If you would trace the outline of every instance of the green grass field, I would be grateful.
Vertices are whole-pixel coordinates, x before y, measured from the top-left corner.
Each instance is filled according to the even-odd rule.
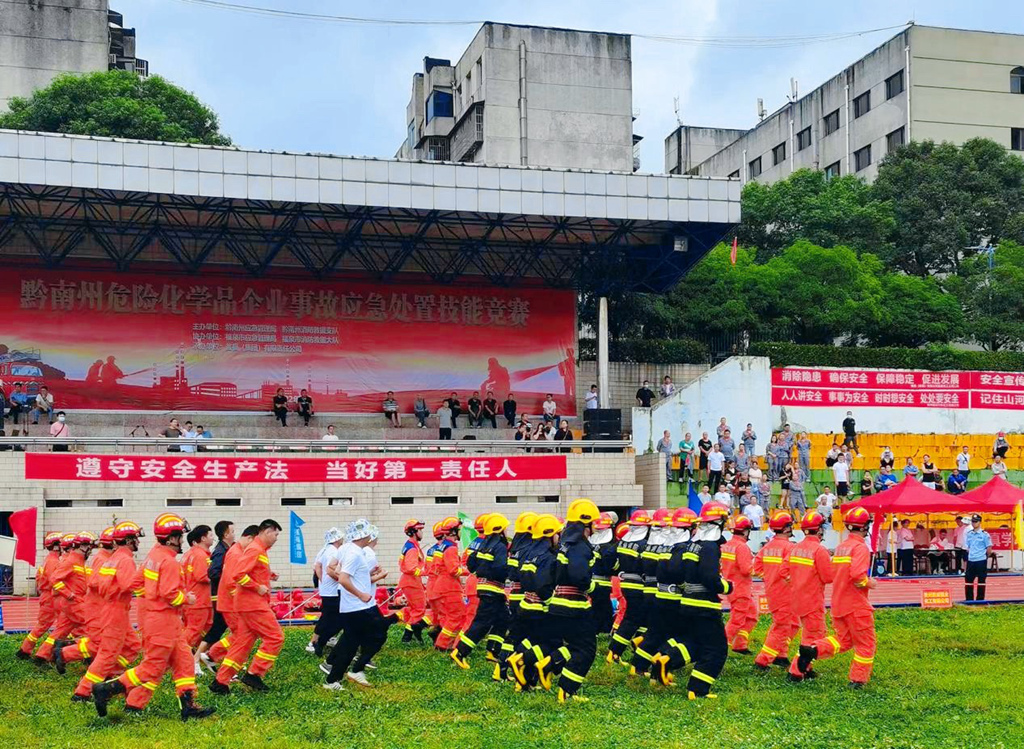
[[[628,679],[623,669],[598,661],[584,690],[593,702],[560,707],[551,693],[516,695],[508,684],[493,684],[483,658],[477,652],[471,672],[460,671],[446,658],[421,646],[403,647],[396,628],[371,677],[379,686],[371,691],[325,692],[314,657],[303,652],[309,629],[291,629],[281,659],[268,678],[274,692],[255,695],[238,686],[229,697],[215,698],[201,686],[200,701],[217,706],[219,714],[203,722],[182,724],[167,680],[143,717],[123,716],[118,703],[107,720],[98,718],[92,705],[68,702],[82,664],[71,665],[65,678],[12,658],[20,637],[0,637],[0,747],[188,748],[197,747],[410,747],[456,749],[519,747],[701,747],[922,747],[1024,747],[1024,607],[999,606],[933,611],[909,609],[878,611],[879,648],[873,680],[865,691],[847,689],[848,654],[818,665],[819,680],[798,685],[787,684],[780,668],[767,675],[753,674],[750,657],[730,657],[719,685],[720,699],[689,703],[679,689],[663,689]],[[766,628],[763,619],[754,639],[759,644]]]

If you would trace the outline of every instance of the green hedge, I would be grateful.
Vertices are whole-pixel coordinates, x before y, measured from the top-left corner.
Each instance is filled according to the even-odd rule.
[[[671,364],[702,364],[710,362],[710,350],[704,343],[690,339],[622,339],[609,341],[609,360],[617,362]],[[597,343],[595,339],[579,339],[579,360],[595,361],[597,357]]]
[[[898,348],[840,347],[824,345],[807,345],[779,342],[750,344],[748,355],[769,357],[773,367],[790,366],[815,366],[877,368],[896,368],[938,371],[947,370],[982,370],[1024,372],[1024,353],[1010,352],[965,351],[946,346],[933,346],[919,349]]]

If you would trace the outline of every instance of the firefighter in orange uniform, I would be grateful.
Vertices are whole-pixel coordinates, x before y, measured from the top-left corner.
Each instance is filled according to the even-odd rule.
[[[232,676],[242,670],[257,639],[263,640],[253,657],[250,667],[238,680],[255,691],[268,691],[262,678],[276,662],[284,642],[283,630],[270,606],[269,597],[271,582],[277,577],[271,571],[267,553],[276,541],[283,527],[272,519],[265,519],[260,525],[255,539],[247,546],[234,571],[236,624],[239,628],[210,688],[213,693],[227,694]]]
[[[199,525],[188,534],[189,549],[182,558],[182,563],[186,593],[193,593],[196,602],[184,608],[185,639],[191,649],[195,649],[213,623],[213,613],[209,574],[211,559],[210,550],[214,541],[213,530],[207,525]],[[199,670],[198,664],[196,670],[198,676]]]
[[[36,569],[36,585],[39,597],[37,621],[35,626],[26,636],[16,654],[19,659],[28,659],[40,640],[56,622],[58,613],[53,591],[53,576],[60,562],[61,556],[61,534],[57,532],[50,532],[44,535],[43,546],[48,552],[43,564]]]
[[[86,561],[97,540],[96,534],[84,531],[79,533],[66,535],[62,540],[62,545],[66,550],[54,573],[52,589],[55,597],[61,600],[61,609],[54,629],[37,652],[35,658],[39,661],[48,662],[53,659],[53,651],[56,641],[65,639],[71,636],[84,634],[85,618],[83,605],[87,589]]]
[[[213,708],[201,708],[195,701],[196,685],[192,655],[183,637],[181,605],[194,602],[194,597],[183,590],[181,568],[177,559],[189,528],[183,518],[172,513],[163,513],[154,522],[154,534],[157,541],[144,563],[145,596],[148,606],[144,643],[145,655],[140,665],[129,669],[117,679],[98,683],[93,688],[93,701],[99,715],[105,717],[110,700],[120,694],[126,694],[126,711],[140,713],[151,699],[165,673],[172,670],[176,693],[179,699],[182,720],[207,717],[214,712]]]
[[[743,654],[750,654],[749,645],[750,634],[756,626],[759,618],[757,606],[751,594],[754,555],[747,544],[749,533],[753,526],[749,518],[741,515],[733,521],[731,538],[722,548],[722,574],[732,585],[732,590],[727,597],[730,605],[730,613],[726,628],[726,633],[732,652]]]
[[[404,531],[408,538],[403,547],[399,563],[401,575],[398,586],[407,603],[402,613],[402,619],[405,625],[402,642],[406,643],[411,642],[414,636],[421,642],[423,629],[430,623],[426,619],[426,601],[423,578],[425,571],[425,557],[420,545],[424,523],[414,518],[405,523]]]
[[[826,585],[834,581],[834,570],[829,552],[821,545],[820,531],[825,519],[820,512],[812,511],[805,514],[801,522],[801,529],[806,535],[792,550],[790,557],[790,579],[794,616],[802,630],[800,641],[801,646],[813,645],[827,635],[825,615],[824,594]],[[788,677],[792,681],[800,681],[804,678],[813,678],[817,675],[812,670],[803,675],[797,667],[798,661],[794,660],[790,666]]]
[[[95,573],[97,594],[104,602],[103,614],[99,622],[103,635],[95,657],[77,686],[72,698],[73,702],[89,700],[94,685],[102,682],[128,667],[141,650],[141,642],[130,622],[130,610],[137,573],[133,555],[138,549],[139,540],[144,534],[140,526],[130,521],[122,521],[115,526],[112,534],[116,548],[107,560]]]
[[[861,688],[870,680],[876,648],[873,608],[868,599],[868,591],[876,586],[875,580],[867,575],[871,558],[866,542],[871,520],[870,514],[866,509],[857,507],[846,511],[843,521],[850,534],[837,548],[832,561],[835,572],[833,584],[831,612],[836,635],[824,637],[812,645],[801,645],[797,666],[799,673],[806,676],[811,671],[814,659],[827,659],[851,649],[855,652],[849,673],[850,687]]]
[[[97,587],[99,577],[98,571],[113,553],[114,541],[113,535],[114,527],[108,527],[101,532],[98,542],[99,548],[90,557],[86,566],[86,592],[83,601],[84,634],[77,642],[61,640],[55,643],[54,651],[54,662],[57,672],[63,675],[66,669],[66,664],[95,657],[99,649],[106,601],[98,594]]]
[[[428,578],[425,587],[425,594],[428,610],[429,626],[431,626],[430,637],[434,639],[439,636],[441,627],[438,599],[436,588],[438,577],[438,571],[442,556],[445,533],[442,527],[445,521],[441,520],[432,526],[432,533],[436,542],[428,548],[425,553],[424,575]]]
[[[434,590],[437,597],[438,615],[442,629],[435,642],[435,646],[438,650],[447,651],[455,645],[464,622],[466,613],[461,577],[466,571],[462,564],[458,548],[458,541],[461,523],[457,518],[449,517],[442,522],[442,530],[445,534],[441,542],[441,552],[440,559],[434,563],[434,573],[437,579]]]
[[[239,632],[239,624],[236,616],[235,601],[236,588],[234,580],[237,567],[246,548],[251,544],[258,532],[258,526],[252,525],[246,527],[233,545],[225,552],[217,594],[217,609],[223,617],[229,631],[206,652],[200,655],[200,660],[212,672],[216,671],[215,665],[222,662]]]
[[[791,539],[794,518],[787,510],[778,510],[770,517],[769,526],[775,535],[756,555],[753,568],[754,574],[762,577],[772,621],[764,643],[755,660],[755,668],[766,672],[771,665],[789,666],[788,651],[791,640],[797,629],[797,622],[793,613],[791,591],[789,582],[790,574],[789,558],[793,547]]]

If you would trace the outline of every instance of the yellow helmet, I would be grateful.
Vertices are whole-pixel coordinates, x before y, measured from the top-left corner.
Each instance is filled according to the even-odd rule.
[[[585,524],[589,524],[600,518],[600,513],[595,503],[585,497],[574,501],[569,506],[567,512],[567,522],[579,522]]]
[[[509,526],[509,519],[500,513],[491,513],[486,516],[483,523],[483,534],[490,535],[504,531]]]
[[[535,512],[528,511],[520,514],[517,518],[514,527],[514,533],[531,533],[533,525],[538,516]]]
[[[562,524],[556,516],[548,514],[542,514],[537,517],[533,525],[531,535],[534,540],[539,540],[543,538],[552,538],[562,530]]]

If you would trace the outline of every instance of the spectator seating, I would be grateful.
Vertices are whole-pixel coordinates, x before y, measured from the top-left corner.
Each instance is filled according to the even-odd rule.
[[[991,461],[992,446],[997,434],[923,434],[901,433],[867,433],[858,436],[859,456],[854,462],[854,468],[876,471],[879,465],[878,460],[885,446],[889,446],[895,455],[897,472],[904,465],[907,457],[912,457],[920,469],[922,455],[929,454],[939,469],[945,473],[956,467],[955,457],[966,444],[972,456],[972,470],[986,467]],[[811,461],[813,467],[823,466],[826,455],[833,441],[842,443],[843,437],[841,433],[814,433],[808,435],[812,442]],[[1011,447],[1005,457],[1009,470],[1024,470],[1024,434],[1006,434]]]

